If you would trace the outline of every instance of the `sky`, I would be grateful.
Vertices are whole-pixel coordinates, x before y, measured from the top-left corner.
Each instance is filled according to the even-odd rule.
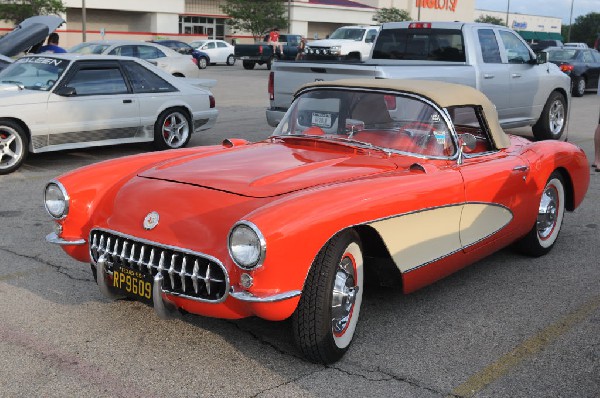
[[[600,0],[504,0],[476,0],[475,8],[479,10],[486,10],[506,12],[509,2],[510,6],[509,12],[516,13],[545,16],[562,18],[563,24],[569,24],[569,20],[571,13],[571,5],[573,5],[572,22],[579,16],[594,12],[600,13]]]

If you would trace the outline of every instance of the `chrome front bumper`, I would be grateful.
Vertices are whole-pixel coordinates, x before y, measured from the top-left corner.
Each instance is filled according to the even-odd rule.
[[[66,240],[60,237],[55,233],[57,232],[52,232],[46,236],[46,241],[53,244],[62,245],[76,245],[74,246],[83,245],[87,243],[84,239],[70,240]]]

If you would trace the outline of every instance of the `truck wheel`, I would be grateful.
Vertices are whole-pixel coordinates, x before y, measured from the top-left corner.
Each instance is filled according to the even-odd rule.
[[[19,125],[11,121],[5,120],[0,122],[0,175],[7,174],[12,172],[19,168],[28,155],[28,136]]]
[[[341,358],[350,346],[358,320],[360,312],[364,279],[362,250],[358,234],[352,230],[346,230],[334,236],[318,253],[308,274],[298,306],[292,317],[294,338],[301,351],[309,360],[319,363],[332,363]]]
[[[358,52],[354,52],[347,55],[347,60],[354,61],[361,61],[361,54]]]
[[[250,70],[254,69],[255,65],[255,62],[251,61],[243,61],[243,65],[244,69],[249,70]]]
[[[578,76],[580,77],[574,77],[573,80],[573,84],[572,93],[573,97],[582,97],[585,93],[586,85],[586,81],[584,77],[582,76]]]
[[[537,140],[558,139],[560,138],[565,128],[567,116],[567,106],[565,97],[561,93],[554,91],[549,97],[537,122],[532,128],[533,134]]]
[[[228,66],[232,66],[234,65],[236,60],[232,54],[230,54],[227,58],[226,63]]]

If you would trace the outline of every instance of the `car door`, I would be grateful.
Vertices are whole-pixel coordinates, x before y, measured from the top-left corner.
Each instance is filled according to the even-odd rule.
[[[217,60],[216,58],[214,62],[225,63],[227,60],[227,58],[231,53],[226,43],[222,42],[218,41],[220,42],[216,42],[217,52]]]
[[[531,115],[540,113],[532,111],[534,106],[543,106],[545,103],[536,104],[535,99],[542,83],[542,74],[547,72],[539,65],[530,63],[533,57],[527,45],[514,33],[510,31],[500,29],[499,33],[505,52],[510,84],[509,95],[509,118],[513,118],[518,120],[531,119]]]
[[[475,32],[475,36],[478,40],[479,49],[477,53],[476,69],[477,68],[478,89],[486,94],[496,107],[500,120],[508,119],[510,116],[509,107],[510,109],[509,71],[506,65],[502,60],[498,38],[493,28],[474,28]]]
[[[78,61],[51,94],[49,98],[47,112],[47,120],[50,136],[50,145],[72,144],[84,142],[94,142],[110,140],[125,140],[134,138],[138,135],[140,128],[139,108],[137,100],[129,88],[118,62],[114,61]]]
[[[600,53],[595,50],[584,50],[584,61],[587,68],[587,75],[588,77],[586,86],[589,88],[597,88],[600,80]]]
[[[210,41],[212,42],[205,43],[200,50],[206,52],[209,56],[212,62],[224,62],[219,60],[218,59],[218,53],[215,42]]]

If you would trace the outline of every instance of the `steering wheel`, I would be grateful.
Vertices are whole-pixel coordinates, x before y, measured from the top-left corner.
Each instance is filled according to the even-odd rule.
[[[48,80],[47,80],[46,84],[47,86],[51,86],[54,85],[55,81],[56,83],[56,80],[50,79]]]

